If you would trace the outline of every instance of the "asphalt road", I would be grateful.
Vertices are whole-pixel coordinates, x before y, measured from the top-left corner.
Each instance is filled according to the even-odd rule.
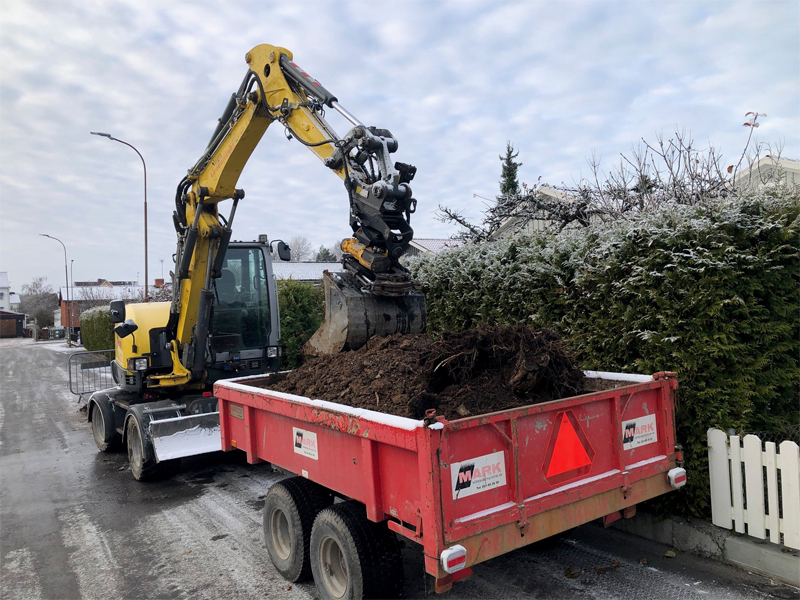
[[[126,453],[102,454],[96,450],[88,423],[67,388],[67,353],[63,342],[33,343],[27,340],[0,340],[0,595],[3,599],[30,598],[200,598],[316,598],[314,583],[288,585],[273,568],[263,544],[260,512],[268,487],[284,477],[266,465],[246,465],[238,452],[185,460],[179,473],[168,480],[138,484],[128,471]],[[498,598],[718,598],[745,599],[787,597],[787,589],[728,566],[680,553],[674,559],[663,556],[670,548],[616,531],[589,525],[579,529],[569,539],[546,551],[525,549],[476,566],[472,577],[456,584],[446,598]],[[421,549],[410,541],[404,549],[406,597],[425,598]]]

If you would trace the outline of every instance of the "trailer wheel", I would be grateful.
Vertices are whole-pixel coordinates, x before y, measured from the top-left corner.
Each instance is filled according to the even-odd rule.
[[[135,479],[141,481],[153,478],[159,472],[159,466],[155,459],[155,453],[151,438],[144,432],[137,414],[129,412],[126,423],[126,437],[128,454],[130,469]]]
[[[311,575],[309,548],[312,526],[318,513],[333,502],[332,496],[326,489],[311,481],[300,477],[292,477],[272,486],[265,499],[263,514],[263,522],[264,536],[268,552],[274,565],[284,578],[291,582],[295,582],[309,579]]]
[[[91,420],[93,437],[98,449],[102,452],[112,452],[118,450],[121,445],[121,435],[116,431],[115,422],[115,411],[113,403],[107,395],[103,394],[96,394],[90,399],[89,408],[89,419]]]
[[[311,542],[311,567],[318,592],[323,600],[333,600],[371,598],[398,598],[402,594],[404,582],[401,548],[395,536],[385,524],[373,523],[367,519],[363,505],[356,502],[345,502],[327,508],[319,513],[312,529]]]

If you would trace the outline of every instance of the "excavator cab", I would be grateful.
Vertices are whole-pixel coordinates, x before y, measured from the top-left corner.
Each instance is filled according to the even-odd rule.
[[[219,277],[214,280],[214,298],[209,339],[210,358],[207,370],[209,382],[237,375],[254,374],[277,369],[277,357],[266,357],[267,348],[276,346],[278,323],[276,290],[273,281],[267,247],[261,244],[232,242],[228,250]]]

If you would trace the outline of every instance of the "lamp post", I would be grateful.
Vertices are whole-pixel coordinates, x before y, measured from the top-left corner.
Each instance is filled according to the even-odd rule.
[[[68,324],[69,336],[67,342],[68,346],[71,345],[71,338],[72,308],[69,301],[69,280],[67,264],[67,252],[64,243],[59,239],[53,236],[46,234],[39,234],[41,236],[56,240],[61,244],[64,250],[65,269],[66,291],[66,303],[69,309],[68,316]]]
[[[89,132],[93,135],[101,136],[125,145],[133,149],[141,159],[144,171],[144,239],[145,261],[145,275],[144,298],[145,302],[149,302],[148,285],[148,246],[147,223],[147,188],[146,165],[145,161],[141,153],[131,144],[116,138],[107,133],[99,132]]]
[[[70,305],[70,323],[73,319],[73,305],[75,301],[74,296],[74,275],[73,271],[74,263],[74,259],[70,259],[70,280],[71,284],[70,289],[70,297],[72,298],[72,302]],[[79,312],[80,315],[80,309]]]

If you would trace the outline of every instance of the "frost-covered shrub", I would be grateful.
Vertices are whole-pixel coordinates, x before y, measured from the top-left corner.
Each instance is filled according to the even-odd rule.
[[[81,332],[81,337],[84,348],[88,351],[93,351],[106,350],[114,348],[114,336],[109,307],[107,306],[96,307],[82,312],[80,316]]]
[[[280,312],[281,334],[280,344],[284,347],[284,352],[282,364],[282,368],[293,369],[303,363],[302,347],[319,327],[324,319],[324,294],[322,288],[290,279],[278,281],[278,291]]]
[[[668,500],[670,510],[690,516],[708,513],[708,478],[706,431],[711,426],[742,431],[777,431],[798,420],[800,312],[800,194],[793,188],[776,188],[696,206],[666,205],[655,212],[605,225],[462,247],[410,264],[414,275],[423,283],[427,296],[429,322],[431,330],[456,330],[481,324],[526,321],[533,325],[553,327],[573,342],[584,368],[646,373],[670,369],[679,373],[678,437],[684,447],[690,483],[681,495]]]

